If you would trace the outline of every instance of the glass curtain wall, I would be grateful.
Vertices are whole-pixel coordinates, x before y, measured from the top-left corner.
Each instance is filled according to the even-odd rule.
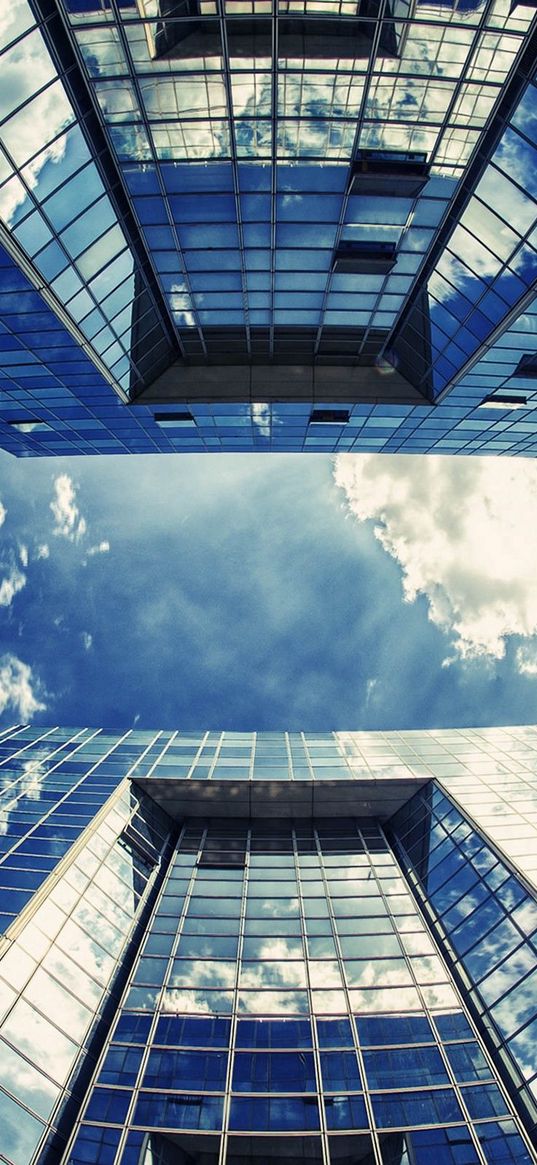
[[[0,950],[0,1160],[16,1165],[39,1161],[51,1165],[58,1162],[81,1100],[136,948],[137,928],[159,875],[160,859],[165,858],[171,823],[157,806],[126,781],[49,879],[46,889],[8,932]]]
[[[431,1159],[461,1165],[534,1161],[511,1105],[420,914],[381,827],[373,821],[339,823],[329,820],[311,823],[186,823],[74,1136],[63,1160],[64,1165],[218,1165],[257,1165],[261,1162],[361,1162],[368,1165],[430,1165]]]
[[[516,876],[509,862],[502,859],[494,844],[488,841],[435,782],[416,795],[392,818],[391,831],[404,869],[430,923],[433,933],[437,935],[480,1025],[487,1035],[495,1056],[511,1082],[512,1090],[532,1127],[537,1124],[537,1023],[535,1018],[537,995],[537,904],[522,875]]]
[[[138,759],[144,751],[144,737],[155,734],[109,734],[95,730],[42,729],[28,728],[5,737],[0,744],[0,934],[11,926],[61,860],[102,808],[128,771],[133,759]]]

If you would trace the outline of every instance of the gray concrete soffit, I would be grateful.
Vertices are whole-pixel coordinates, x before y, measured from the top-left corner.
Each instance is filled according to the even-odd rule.
[[[234,780],[230,781],[182,779],[151,777],[136,779],[134,783],[146,793],[177,822],[187,817],[210,817],[268,819],[326,817],[362,817],[386,820],[431,780],[426,777],[306,781]]]
[[[165,404],[184,402],[265,402],[336,401],[356,403],[392,403],[425,404],[430,402],[397,371],[381,372],[377,367],[319,366],[294,364],[186,366],[176,362],[133,400],[132,405]]]

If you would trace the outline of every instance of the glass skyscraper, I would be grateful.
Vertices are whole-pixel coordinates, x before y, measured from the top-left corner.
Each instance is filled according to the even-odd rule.
[[[188,451],[343,450],[535,455],[537,448],[536,205],[537,201],[536,0],[15,0],[2,6],[0,44],[0,446],[20,456]]]
[[[13,1165],[286,1165],[296,1162],[342,1165],[520,1165],[537,1161],[537,727],[372,733],[109,732],[30,727],[5,730],[0,739],[0,1160]]]

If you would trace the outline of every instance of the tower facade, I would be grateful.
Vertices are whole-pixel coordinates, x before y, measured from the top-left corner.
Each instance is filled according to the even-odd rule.
[[[0,739],[2,944],[0,948],[1,1156],[10,1165],[239,1165],[295,1161],[381,1164],[536,1162],[537,885],[535,863],[537,728],[400,733],[195,733],[12,729]]]
[[[421,0],[100,0],[20,0],[3,18],[0,60],[6,83],[0,95],[0,445],[20,456],[122,452],[342,450],[536,455],[536,411],[536,19],[534,2],[477,0],[454,5]]]

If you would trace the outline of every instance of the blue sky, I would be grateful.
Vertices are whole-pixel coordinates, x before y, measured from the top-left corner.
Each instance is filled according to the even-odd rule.
[[[534,579],[537,549],[531,521],[537,495],[536,464],[518,460],[425,458],[240,455],[17,460],[2,453],[0,553],[0,724],[21,720],[126,729],[132,727],[322,730],[517,723],[535,720],[537,685],[537,598]]]

